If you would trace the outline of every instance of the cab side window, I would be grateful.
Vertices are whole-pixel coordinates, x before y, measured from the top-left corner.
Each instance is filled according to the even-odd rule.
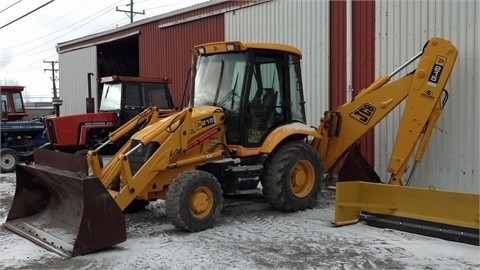
[[[14,111],[18,113],[24,111],[23,103],[21,94],[19,93],[13,93],[12,95],[14,106]]]
[[[140,85],[138,84],[125,84],[125,88],[124,97],[125,106],[133,107],[135,108],[142,107]]]
[[[282,54],[262,53],[258,53],[254,56],[256,65],[255,65],[248,99],[249,103],[249,109],[250,125],[248,129],[247,140],[248,144],[258,144],[267,135],[267,131],[278,124],[284,121],[284,115],[282,103],[283,97],[283,60],[285,56]]]
[[[11,112],[11,109],[9,105],[8,107],[8,102],[7,95],[5,94],[1,94],[1,107],[2,113],[7,112]]]

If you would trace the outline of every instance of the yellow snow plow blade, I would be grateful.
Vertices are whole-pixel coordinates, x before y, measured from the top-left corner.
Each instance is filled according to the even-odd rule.
[[[98,178],[86,176],[86,162],[85,157],[76,155],[44,150],[35,150],[35,165],[18,165],[16,171],[16,190],[11,207],[6,220],[5,227],[39,245],[64,257],[71,257],[88,253],[113,246],[126,240],[125,218],[122,212]]]
[[[334,224],[339,226],[351,224],[363,220],[369,225],[396,229],[470,244],[479,245],[479,206],[480,200],[479,195],[466,193],[439,191],[432,189],[398,186],[374,183],[354,181],[355,182],[338,182],[336,188],[335,217]]]

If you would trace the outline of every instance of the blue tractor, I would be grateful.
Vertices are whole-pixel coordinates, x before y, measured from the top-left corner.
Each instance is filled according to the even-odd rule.
[[[33,150],[47,142],[47,137],[44,132],[45,126],[42,120],[22,120],[27,115],[22,97],[23,86],[1,86],[1,120],[0,124],[1,142],[0,152],[1,156],[0,161],[0,169],[2,173],[15,172],[16,164],[20,162],[28,162],[33,160]]]

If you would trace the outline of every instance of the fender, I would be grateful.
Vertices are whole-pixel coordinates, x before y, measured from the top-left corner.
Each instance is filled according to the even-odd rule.
[[[305,124],[299,122],[295,122],[290,124],[284,125],[277,128],[268,135],[265,139],[263,144],[260,149],[260,153],[269,153],[273,151],[273,149],[288,137],[294,135],[302,135],[314,137],[316,139],[321,139],[321,134],[314,128]]]

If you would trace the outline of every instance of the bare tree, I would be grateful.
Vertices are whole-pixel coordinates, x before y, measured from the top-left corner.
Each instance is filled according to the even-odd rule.
[[[10,79],[6,79],[6,78],[1,81],[1,85],[8,86],[18,86],[21,84],[18,81]]]

